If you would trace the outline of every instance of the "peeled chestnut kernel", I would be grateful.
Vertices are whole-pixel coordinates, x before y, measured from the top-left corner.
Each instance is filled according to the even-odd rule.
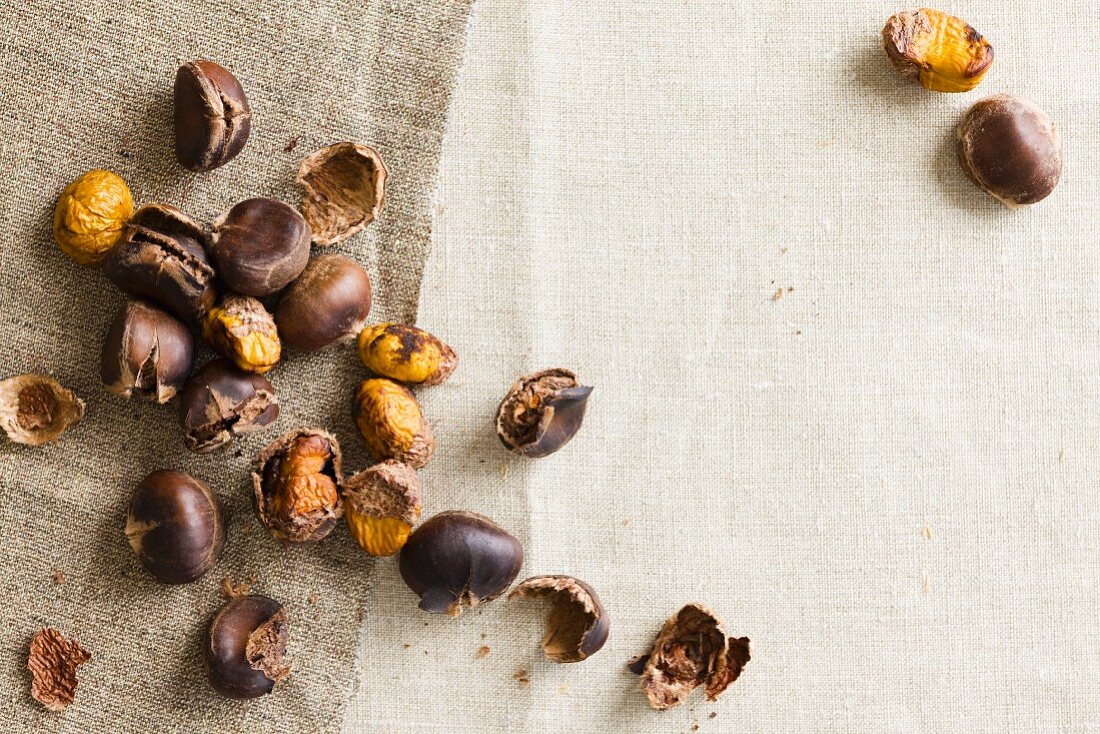
[[[319,429],[299,428],[282,435],[262,451],[257,458],[252,473],[254,507],[261,524],[276,538],[285,543],[302,543],[319,541],[331,531],[342,513],[339,491],[342,480],[340,447],[335,437]]]
[[[354,338],[363,327],[370,311],[372,299],[371,281],[365,270],[351,258],[337,254],[323,254],[311,260],[302,273],[284,293],[275,311],[275,321],[285,343],[292,348],[307,351],[317,350],[335,343]]]
[[[138,560],[158,581],[168,584],[182,584],[196,580],[212,568],[220,557],[226,539],[224,516],[220,502],[207,484],[184,473],[170,470],[157,470],[146,476],[136,489],[132,497],[126,522],[125,533]]]
[[[457,355],[450,347],[429,333],[414,326],[395,323],[384,323],[370,326],[362,330],[358,338],[358,349],[361,360],[370,371],[380,376],[408,384],[434,385],[444,382],[457,367]]]
[[[713,701],[737,679],[750,658],[750,640],[746,638],[734,638],[729,635],[713,612],[699,604],[688,604],[667,620],[647,655],[637,657],[628,664],[632,671],[642,675],[642,686],[653,709],[664,710],[676,706],[698,686],[704,686],[708,700]]]
[[[592,388],[579,385],[575,374],[567,369],[557,368],[534,373],[520,378],[499,405],[496,421],[497,433],[504,446],[514,452],[530,458],[544,457],[557,451],[570,441],[581,427]]]
[[[265,198],[254,198],[236,204],[215,221],[211,249],[220,277],[231,290],[248,296],[263,297],[276,293],[300,275],[306,266],[309,257],[311,234],[308,226],[297,210],[281,201]]]
[[[395,459],[417,469],[424,467],[430,459],[435,449],[435,438],[414,395],[406,387],[387,379],[375,378],[360,382],[353,405],[354,418],[368,448],[376,460]]]
[[[251,112],[249,102],[239,81],[226,69],[213,61],[199,60],[183,64],[177,71],[174,88],[174,109],[175,149],[178,160],[184,167],[197,172],[212,170],[226,163],[238,155],[245,145],[251,130]]]
[[[389,460],[348,477],[343,484],[343,505],[345,518],[352,535],[363,550],[374,556],[392,556],[402,549],[421,513],[420,481],[416,471],[404,463]]]
[[[420,597],[419,609],[429,612],[459,616],[465,609],[493,600],[505,592],[518,573],[523,562],[523,550],[518,540],[488,518],[471,512],[447,511],[432,517],[414,531],[401,551],[399,566],[402,577],[411,590]]]
[[[213,304],[216,297],[215,276],[203,246],[204,234],[200,226],[179,210],[167,205],[153,204],[144,206],[137,211],[120,240],[104,260],[104,273],[111,282],[132,296],[150,301],[185,322],[194,322]]]
[[[207,312],[202,322],[202,335],[215,351],[229,359],[241,370],[261,374],[270,371],[281,358],[281,339],[274,318],[258,299],[242,296],[228,295]]]
[[[30,644],[27,666],[32,675],[31,696],[51,711],[62,711],[74,700],[78,683],[77,669],[92,658],[91,654],[74,639],[67,638],[59,630],[52,628],[41,628],[34,636]]]
[[[290,674],[290,666],[284,662],[289,629],[285,609],[276,601],[263,595],[246,595],[232,598],[214,615],[204,639],[203,655],[209,681],[213,688],[223,695],[237,699],[250,699],[271,693],[275,686]]]
[[[53,441],[72,426],[80,422],[84,414],[85,404],[76,394],[48,376],[25,374],[0,381],[0,427],[12,442],[35,446]]]
[[[123,179],[111,171],[98,169],[86,172],[68,185],[60,195],[54,212],[53,227],[54,238],[61,250],[81,266],[98,266],[112,247],[118,242],[127,223],[133,214],[133,200],[129,188]]]
[[[550,610],[547,622],[547,633],[542,642],[542,648],[546,658],[559,663],[581,662],[601,649],[609,636],[610,621],[595,591],[585,583],[569,576],[547,575],[531,577],[520,583],[509,595],[510,600],[521,598],[543,598],[549,601]]]
[[[966,92],[977,86],[991,66],[994,56],[992,47],[975,29],[960,19],[937,10],[923,8],[918,10],[897,13],[887,21],[882,34],[886,52],[891,62],[902,74],[915,80],[929,90],[944,92]]]
[[[100,373],[102,381],[112,391],[128,398],[135,392],[161,403],[168,402],[183,385],[192,366],[194,347],[190,330],[167,313],[139,301],[131,301],[121,308],[105,336],[101,357]]]
[[[1056,127],[1047,114],[1028,101],[1010,94],[999,94],[979,101],[970,108],[957,130],[957,155],[963,170],[975,184],[1011,208],[1035,203],[1047,197],[1058,183],[1062,169],[1061,143]]]
[[[241,371],[226,359],[216,359],[203,366],[189,379],[180,396],[179,405],[179,418],[187,448],[198,453],[208,453],[231,442],[237,436],[253,432],[270,426],[278,417],[279,406],[273,385],[263,376]]]
[[[368,146],[352,142],[340,142],[316,151],[301,162],[297,179],[305,189],[301,210],[313,233],[313,240],[319,245],[333,245],[350,237],[363,229],[378,216],[383,204],[387,169],[378,151]]]

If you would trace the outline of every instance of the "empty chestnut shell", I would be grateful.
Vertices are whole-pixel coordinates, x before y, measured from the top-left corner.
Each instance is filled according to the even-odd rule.
[[[223,549],[226,535],[223,511],[218,500],[207,484],[182,472],[158,469],[145,477],[133,494],[126,522],[125,533],[139,561],[158,581],[168,584],[188,583],[200,577],[215,565]]]
[[[497,433],[503,445],[515,453],[532,458],[544,457],[557,451],[570,441],[581,427],[592,388],[579,385],[575,374],[570,370],[558,368],[538,372],[519,378],[499,406],[496,421]]]
[[[227,444],[237,436],[260,430],[272,424],[278,417],[279,407],[273,385],[263,376],[241,371],[226,359],[217,359],[208,363],[191,376],[179,398],[179,418],[187,448],[198,453],[207,453]]]
[[[104,263],[104,273],[111,282],[132,296],[150,301],[185,322],[194,322],[212,306],[216,297],[215,276],[203,246],[204,234],[200,226],[180,211],[167,205],[151,204],[138,209],[118,244],[110,251]]]
[[[194,347],[191,332],[181,323],[165,312],[139,301],[131,301],[121,308],[105,336],[101,356],[100,370],[102,381],[112,391],[128,398],[135,392],[161,403],[168,402],[183,385],[192,366]]]
[[[220,277],[231,290],[246,295],[262,297],[276,293],[300,275],[306,266],[309,256],[311,237],[309,227],[297,210],[281,201],[265,198],[254,198],[236,204],[214,222],[211,250]]]
[[[274,315],[282,339],[291,348],[310,351],[353,338],[363,329],[370,311],[372,299],[371,281],[365,270],[356,262],[345,256],[337,254],[324,254],[313,259],[283,295]]]
[[[238,155],[245,145],[251,130],[251,112],[249,102],[241,85],[234,75],[217,63],[207,60],[198,60],[183,64],[177,71],[174,88],[174,109],[175,149],[178,160],[184,167],[197,172],[212,170],[226,163]]]
[[[410,589],[420,597],[419,608],[428,612],[457,616],[465,609],[494,599],[504,593],[517,575],[523,562],[523,550],[518,540],[488,518],[474,513],[462,511],[448,511],[433,516],[412,533],[401,551],[399,562],[400,574]]]
[[[322,148],[304,159],[301,163],[297,179],[305,189],[301,210],[313,233],[314,242],[323,246],[336,244],[352,236],[378,217],[383,204],[387,169],[378,151],[366,145],[350,142],[341,142]]]
[[[0,381],[0,426],[10,440],[17,443],[35,446],[53,441],[72,426],[80,422],[84,414],[85,404],[77,395],[50,377],[42,375],[24,374]]]
[[[547,599],[551,605],[547,623],[547,633],[542,642],[542,648],[546,658],[559,663],[580,662],[603,648],[609,634],[610,621],[595,591],[585,583],[569,576],[549,575],[531,577],[520,583],[509,595],[509,599],[537,597]]]
[[[342,483],[340,446],[335,437],[320,429],[300,428],[284,434],[265,448],[257,457],[252,474],[254,508],[261,523],[277,539],[285,543],[316,542],[328,535],[342,514],[339,492]]]
[[[231,598],[214,616],[204,638],[203,655],[209,681],[213,688],[227,697],[238,699],[250,699],[271,693],[275,686],[289,675],[291,667],[284,662],[289,629],[285,609],[276,601],[263,595],[248,595]]]
[[[979,101],[970,108],[957,130],[959,162],[967,176],[982,189],[1011,208],[1035,203],[1047,197],[1059,182],[1062,169],[1062,154],[1060,138],[1054,124],[1047,114],[1030,102],[1010,94],[999,94]]]

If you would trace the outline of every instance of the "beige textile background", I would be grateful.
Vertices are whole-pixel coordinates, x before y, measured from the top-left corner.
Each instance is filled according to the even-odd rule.
[[[338,248],[369,267],[375,286],[375,317],[412,319],[427,252],[440,144],[453,81],[462,56],[469,0],[191,0],[123,2],[34,0],[6,4],[0,27],[0,242],[0,377],[27,371],[51,373],[88,400],[86,421],[55,444],[38,449],[0,444],[0,732],[326,732],[338,730],[355,680],[357,631],[372,564],[340,528],[318,546],[281,550],[253,519],[247,477],[249,461],[277,433],[265,431],[215,455],[197,456],[184,451],[174,409],[108,395],[98,378],[99,341],[124,297],[98,273],[75,266],[51,243],[50,218],[57,195],[67,182],[90,167],[110,167],[129,181],[137,201],[172,203],[206,222],[238,200],[265,194],[296,203],[300,193],[293,181],[299,158],[322,145],[353,138],[377,146],[393,171],[382,219]],[[210,482],[231,515],[225,556],[213,571],[195,584],[170,588],[158,585],[137,564],[122,533],[129,494],[143,475],[160,467],[182,469]],[[199,639],[220,599],[217,582],[226,575],[259,577],[255,589],[283,601],[290,617],[292,677],[278,694],[249,704],[222,700],[203,681]],[[196,57],[211,57],[237,72],[253,107],[253,133],[241,157],[208,175],[186,173],[173,159],[171,130],[171,84],[178,64]],[[288,356],[271,375],[283,407],[276,429],[322,424],[342,438],[348,471],[369,464],[349,414],[350,394],[364,372],[352,349]],[[42,625],[54,625],[81,641],[94,656],[81,670],[77,701],[59,716],[31,700],[26,655],[31,635]],[[65,575],[63,584],[50,581],[55,570]]]
[[[990,38],[998,58],[979,91],[957,96],[931,94],[898,78],[883,58],[877,33],[897,4],[856,0],[836,4],[709,0],[604,1],[479,0],[445,145],[433,252],[422,294],[420,322],[450,340],[463,359],[451,383],[422,392],[425,409],[438,426],[439,455],[425,472],[427,514],[454,507],[484,512],[514,531],[527,547],[525,573],[572,572],[599,589],[613,619],[610,643],[590,661],[565,667],[540,660],[538,613],[499,601],[456,621],[419,614],[390,561],[378,564],[363,633],[363,677],[346,731],[627,732],[714,732],[1100,732],[1100,363],[1100,250],[1097,246],[1100,157],[1100,22],[1091,3],[956,1],[949,5]],[[1051,199],[1028,211],[1010,212],[969,185],[953,160],[951,131],[969,103],[1002,90],[1026,95],[1052,114],[1065,137],[1066,177]],[[622,664],[648,642],[664,618],[689,599],[709,603],[755,650],[744,675],[716,705],[701,700],[662,715],[650,711]],[[492,435],[491,416],[502,393],[520,372],[569,365],[595,387],[584,431],[563,452],[535,462],[509,458]]]

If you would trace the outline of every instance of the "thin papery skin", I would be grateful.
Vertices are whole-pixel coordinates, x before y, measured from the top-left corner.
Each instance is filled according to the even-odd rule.
[[[542,649],[547,658],[557,663],[569,663],[582,661],[601,649],[609,636],[610,622],[605,610],[596,592],[587,584],[572,577],[561,575],[548,575],[528,578],[519,584],[509,595],[509,599],[526,598],[545,598],[551,606],[547,621],[547,633],[542,643]]]
[[[12,442],[35,446],[44,444],[55,440],[71,427],[80,422],[84,415],[85,403],[74,393],[49,376],[26,374],[9,378],[0,382],[0,426]]]
[[[68,639],[58,630],[51,628],[42,628],[35,634],[30,646],[27,665],[32,674],[31,695],[51,711],[61,711],[75,700],[77,685],[77,668],[91,659],[91,653],[84,649],[76,640]]]
[[[297,180],[305,189],[301,210],[313,233],[313,241],[320,246],[329,246],[343,241],[362,230],[379,216],[384,202],[385,186],[388,170],[378,151],[364,144],[352,142],[341,142],[320,149],[304,159],[300,166]]]

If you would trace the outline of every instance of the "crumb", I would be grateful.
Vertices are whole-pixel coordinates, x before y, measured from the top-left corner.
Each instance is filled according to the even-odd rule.
[[[319,596],[317,592],[312,592],[307,599],[309,604],[314,605],[318,602]]]
[[[566,684],[561,684],[558,688],[559,694],[565,695],[569,693],[569,686]]]
[[[227,598],[232,598],[249,594],[256,581],[255,575],[251,575],[237,583],[231,576],[224,577],[221,583],[221,590],[223,595]]]
[[[711,712],[708,717],[708,718],[713,719],[717,717],[717,712]]]
[[[922,591],[926,594],[930,593],[931,589],[931,581],[929,576],[926,571],[922,571],[923,582],[922,587]]]
[[[780,300],[783,296],[785,292],[784,288],[780,287],[775,291],[771,297],[771,301],[776,301]]]
[[[697,731],[701,728],[700,727],[698,723],[693,723],[691,727],[691,731]]]
[[[234,453],[235,457],[239,458],[243,457],[243,450],[241,449],[237,449]]]
[[[411,644],[409,643],[404,643],[403,646],[403,648],[407,649],[411,648]]]
[[[57,585],[63,584],[65,582],[66,578],[65,574],[60,570],[54,569],[51,575],[51,579],[54,584]]]
[[[793,333],[796,335],[802,335],[802,331],[801,330],[797,330]]]
[[[530,680],[528,672],[526,669],[520,669],[514,674],[514,678],[521,686],[526,686],[530,684]]]
[[[430,653],[426,650],[424,650],[424,655],[428,656],[427,655]]]
[[[789,251],[789,247],[785,246],[781,246],[779,249],[780,254],[785,254]]]
[[[482,640],[487,639],[487,633],[484,633],[484,632],[480,634],[480,637]]]
[[[507,480],[509,475],[509,465],[506,463],[502,465],[502,479]]]
[[[825,148],[831,147],[836,144],[836,140],[818,140],[816,143],[818,147]],[[830,58],[827,54],[827,58]]]
[[[929,540],[933,540],[933,531],[929,525],[925,524],[922,528],[922,534],[925,539]]]
[[[1058,456],[1058,462],[1060,463],[1064,463],[1065,454],[1065,450],[1060,448]]]
[[[133,154],[130,152],[125,150],[121,150],[117,152],[119,156],[128,159],[133,158]]]
[[[288,141],[284,147],[284,152],[290,152],[294,150],[297,146],[300,140],[300,136],[296,136]]]
[[[488,656],[491,650],[490,646],[484,645],[478,649],[477,654],[477,658],[484,658]]]
[[[630,520],[628,519],[624,519],[621,524],[624,526],[627,526],[630,522]]]

